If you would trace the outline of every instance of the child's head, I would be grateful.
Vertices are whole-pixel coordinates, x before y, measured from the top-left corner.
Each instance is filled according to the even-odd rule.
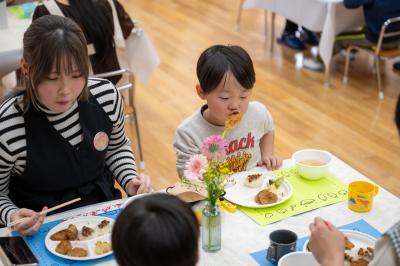
[[[31,104],[37,108],[40,103],[52,111],[59,112],[66,111],[78,98],[83,100],[87,99],[87,80],[89,73],[89,66],[86,41],[83,33],[78,25],[70,19],[58,16],[49,15],[40,18],[34,21],[25,32],[23,40],[23,57],[21,60],[21,66],[27,93],[25,99],[25,106],[27,107]]]
[[[119,265],[144,266],[160,265],[183,266],[194,266],[198,259],[198,247],[199,229],[198,222],[190,206],[176,197],[168,194],[163,194],[157,193],[144,196],[135,200],[131,203],[121,212],[114,225],[112,235],[112,244],[115,257]]]
[[[203,99],[207,100],[208,108],[205,118],[210,122],[217,125],[223,125],[227,117],[232,114],[239,113],[243,113],[247,111],[250,94],[255,82],[255,74],[253,64],[251,59],[247,52],[242,47],[236,46],[214,45],[205,50],[201,55],[197,63],[197,75],[199,83],[196,87],[198,95]]]

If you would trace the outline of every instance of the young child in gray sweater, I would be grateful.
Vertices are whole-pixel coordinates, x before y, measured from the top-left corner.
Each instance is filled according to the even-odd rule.
[[[230,169],[234,172],[244,171],[253,167],[263,165],[272,170],[277,169],[282,165],[282,160],[273,154],[274,142],[274,133],[272,116],[262,103],[255,101],[249,102],[255,80],[255,73],[251,58],[243,48],[236,46],[214,45],[205,50],[201,55],[197,63],[197,75],[199,82],[196,86],[197,95],[207,103],[180,124],[176,131],[174,146],[176,153],[176,165],[179,176],[183,177],[186,162],[195,154],[200,154],[201,145],[206,137],[223,133],[225,122],[230,115],[241,113],[243,115],[239,124],[229,131],[225,138],[228,142],[227,153],[227,159]]]

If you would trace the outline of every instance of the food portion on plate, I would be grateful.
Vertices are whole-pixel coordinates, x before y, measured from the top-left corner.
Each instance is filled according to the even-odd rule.
[[[279,199],[279,197],[284,197],[285,193],[281,191],[277,191],[283,181],[284,177],[280,177],[276,179],[269,179],[269,184],[266,189],[264,189],[257,193],[257,194],[255,198],[256,203],[261,204],[271,204],[276,203]]]
[[[254,174],[251,174],[247,175],[245,179],[244,184],[245,185],[251,188],[257,188],[262,186],[263,185],[263,181],[264,179],[262,174],[258,173]]]
[[[344,266],[362,266],[367,265],[373,259],[374,255],[374,249],[373,247],[376,239],[366,234],[357,231],[347,230],[340,230],[344,233],[345,237]],[[304,251],[310,251],[309,244],[307,240],[304,245]]]
[[[112,249],[111,244],[108,242],[104,241],[99,241],[95,243],[95,253],[99,255],[107,253],[111,251]]]
[[[108,255],[112,253],[111,240],[111,234],[113,223],[113,219],[97,216],[89,216],[85,217],[80,217],[66,221],[54,227],[47,235],[45,241],[46,248],[51,252],[56,255],[64,258],[76,260],[85,260],[99,258]]]
[[[68,228],[61,230],[55,233],[50,236],[50,239],[54,241],[71,240],[76,240],[78,236],[78,231],[75,225],[69,223]]]
[[[277,205],[284,202],[289,199],[293,192],[292,187],[289,182],[282,177],[278,177],[268,172],[262,168],[255,168],[250,171],[240,172],[231,176],[235,181],[235,185],[230,187],[225,188],[226,194],[224,197],[231,202],[242,206],[256,208],[263,208]]]
[[[355,246],[347,236],[345,238],[345,249],[344,256],[345,262],[348,262],[350,266],[367,266],[369,262],[373,259],[374,253],[374,248],[369,246],[367,247],[361,247],[355,248]],[[346,251],[351,251],[354,247],[357,253],[357,256],[355,256]]]

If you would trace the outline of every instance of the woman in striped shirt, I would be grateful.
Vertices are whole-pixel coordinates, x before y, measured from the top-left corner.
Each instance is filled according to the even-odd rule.
[[[24,35],[24,49],[21,67],[26,87],[16,95],[5,100],[0,107],[0,222],[5,224],[24,217],[29,217],[28,221],[17,224],[14,228],[22,234],[33,234],[38,230],[44,219],[44,215],[40,215],[39,211],[81,196],[81,201],[68,207],[72,208],[122,197],[120,192],[114,188],[114,178],[125,190],[129,196],[150,191],[150,178],[143,175],[137,175],[134,157],[130,144],[125,135],[124,124],[123,101],[117,90],[109,81],[100,79],[88,79],[89,70],[86,40],[78,25],[69,19],[57,16],[44,16],[34,21]]]

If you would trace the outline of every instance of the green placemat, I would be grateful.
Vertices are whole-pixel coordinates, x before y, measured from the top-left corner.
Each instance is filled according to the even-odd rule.
[[[302,213],[324,206],[347,200],[347,185],[342,181],[330,174],[319,180],[307,180],[299,176],[296,167],[278,170],[273,172],[276,175],[281,176],[283,175],[291,184],[293,188],[293,194],[291,198],[282,204],[272,207],[257,209],[239,206],[238,208],[260,225],[265,225],[279,221],[288,217]]]

